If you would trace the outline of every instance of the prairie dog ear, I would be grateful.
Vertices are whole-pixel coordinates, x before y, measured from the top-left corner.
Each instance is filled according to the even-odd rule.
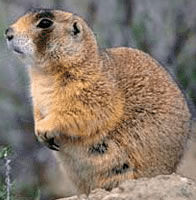
[[[83,29],[82,25],[80,21],[76,21],[76,20],[72,22],[71,33],[71,35],[75,38],[81,39],[83,34]]]

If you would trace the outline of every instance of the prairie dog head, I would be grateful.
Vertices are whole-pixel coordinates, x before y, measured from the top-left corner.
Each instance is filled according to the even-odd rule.
[[[14,51],[26,64],[30,64],[32,65],[41,63],[42,64],[48,62],[64,62],[65,65],[76,64],[83,61],[90,56],[91,51],[95,53],[97,46],[96,41],[93,33],[84,20],[74,14],[58,10],[42,9],[33,9],[28,11],[25,15],[21,17],[5,31],[5,35],[7,39],[8,47]]]

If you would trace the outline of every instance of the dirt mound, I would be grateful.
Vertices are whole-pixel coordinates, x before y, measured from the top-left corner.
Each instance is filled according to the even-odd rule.
[[[136,180],[130,180],[123,183],[117,188],[114,189],[110,192],[101,189],[97,189],[91,192],[89,196],[88,200],[196,200],[196,182],[190,179],[180,176],[176,174],[170,175],[162,175],[152,178],[144,178]],[[60,200],[79,200],[78,196],[74,196],[69,198],[59,199]],[[80,197],[80,200],[85,200],[85,197]]]

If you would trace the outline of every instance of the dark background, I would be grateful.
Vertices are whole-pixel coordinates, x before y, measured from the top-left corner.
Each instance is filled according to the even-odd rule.
[[[101,47],[106,47],[127,46],[140,49],[150,54],[169,70],[180,84],[188,98],[192,103],[191,110],[193,110],[196,100],[196,0],[107,0],[22,0],[0,0],[0,146],[8,144],[12,147],[13,151],[11,158],[11,178],[14,183],[14,189],[18,199],[32,200],[39,199],[51,199],[59,193],[60,183],[57,174],[53,174],[56,170],[54,161],[49,150],[36,142],[33,130],[33,119],[31,109],[31,101],[28,90],[29,85],[28,78],[24,65],[7,49],[6,42],[4,38],[4,31],[9,25],[31,7],[58,8],[75,13],[85,18],[94,31]],[[188,144],[192,147],[185,159],[184,165],[179,171],[188,176],[194,178],[196,177],[196,153],[194,139]],[[5,178],[5,167],[4,160],[0,160],[0,191]],[[69,191],[69,184],[64,184],[64,189]],[[41,196],[38,194],[41,189]]]

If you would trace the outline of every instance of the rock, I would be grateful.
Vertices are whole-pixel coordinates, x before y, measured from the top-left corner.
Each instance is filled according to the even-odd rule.
[[[196,200],[196,184],[193,180],[180,176],[176,174],[170,175],[160,175],[156,177],[150,178],[143,178],[135,180],[129,180],[121,184],[119,187],[115,188],[110,192],[101,189],[97,189],[91,192],[89,196],[88,200]],[[57,200],[84,200],[86,199],[83,195],[79,198],[76,196],[60,199]]]

